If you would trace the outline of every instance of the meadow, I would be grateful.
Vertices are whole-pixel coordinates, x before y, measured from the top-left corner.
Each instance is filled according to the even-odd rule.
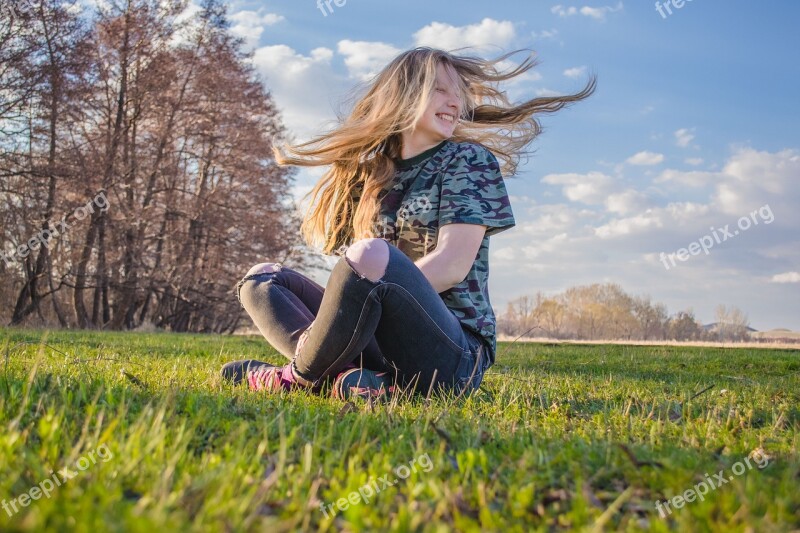
[[[253,392],[221,382],[218,367],[232,359],[259,358],[279,364],[283,358],[259,337],[0,329],[0,501],[0,531],[589,531],[789,531],[800,527],[800,408],[800,350],[705,347],[500,343],[497,363],[489,369],[480,391],[468,398],[437,397],[394,398],[390,403],[348,402],[298,391],[278,395]]]

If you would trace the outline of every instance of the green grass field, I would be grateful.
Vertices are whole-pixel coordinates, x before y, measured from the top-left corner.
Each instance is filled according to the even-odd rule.
[[[375,405],[361,401],[351,404],[298,392],[275,396],[222,385],[217,369],[228,360],[255,357],[278,363],[282,357],[257,337],[15,330],[0,330],[2,356],[0,458],[0,530],[5,531],[525,531],[583,530],[784,531],[800,528],[800,408],[800,352],[790,350],[523,344],[500,343],[498,363],[488,370],[481,390],[469,399],[419,398]]]

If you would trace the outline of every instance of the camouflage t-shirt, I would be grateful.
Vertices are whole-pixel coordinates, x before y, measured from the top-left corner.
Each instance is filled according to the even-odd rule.
[[[498,161],[489,150],[478,144],[446,140],[438,145],[412,158],[396,161],[397,168],[393,187],[383,199],[375,234],[396,246],[414,262],[436,248],[439,227],[451,223],[463,223],[485,225],[487,229],[470,271],[464,280],[440,294],[444,302],[466,329],[476,333],[488,347],[489,360],[494,364],[496,348],[496,319],[490,302],[488,290],[489,260],[489,237],[514,226],[515,220]]]

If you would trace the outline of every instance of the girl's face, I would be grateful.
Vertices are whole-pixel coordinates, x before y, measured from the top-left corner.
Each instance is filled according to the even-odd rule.
[[[461,112],[461,101],[457,79],[457,74],[452,67],[446,67],[442,64],[438,64],[437,69],[435,88],[428,105],[411,135],[413,144],[419,145],[434,145],[452,136]]]

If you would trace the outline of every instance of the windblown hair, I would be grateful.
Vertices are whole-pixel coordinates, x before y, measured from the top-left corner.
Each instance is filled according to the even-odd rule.
[[[460,119],[450,140],[457,142],[469,141],[485,146],[498,158],[504,176],[515,174],[520,156],[542,129],[536,115],[556,112],[566,105],[585,99],[595,91],[597,77],[592,75],[583,90],[573,95],[539,97],[513,105],[498,84],[523,74],[538,64],[531,52],[522,63],[506,71],[500,70],[499,65],[518,51],[513,51],[491,60],[465,56],[421,46],[402,53],[392,60],[370,83],[364,96],[357,100],[350,114],[333,130],[302,143],[274,148],[277,163],[283,165],[314,166],[331,166],[305,198],[312,194],[312,200],[301,226],[302,236],[311,247],[321,244],[323,253],[332,254],[357,239],[375,236],[373,229],[383,195],[391,189],[396,159],[400,159],[402,132],[412,131],[426,109],[435,89],[437,65],[442,64],[456,72],[461,104]]]

